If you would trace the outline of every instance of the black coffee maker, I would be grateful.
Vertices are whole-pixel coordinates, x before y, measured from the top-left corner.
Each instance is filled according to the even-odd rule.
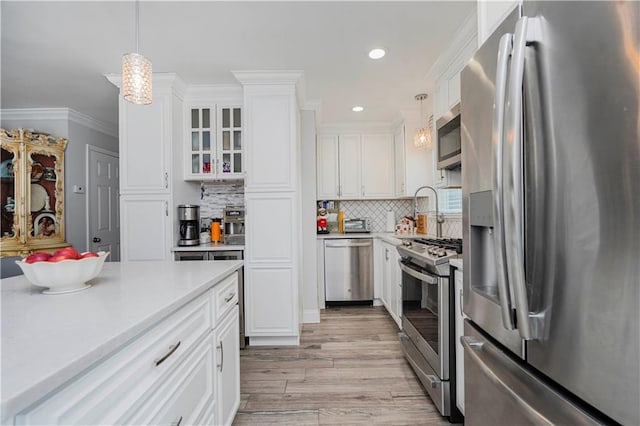
[[[179,233],[178,246],[190,246],[199,245],[200,241],[200,221],[199,210],[200,206],[187,204],[187,205],[178,205]]]

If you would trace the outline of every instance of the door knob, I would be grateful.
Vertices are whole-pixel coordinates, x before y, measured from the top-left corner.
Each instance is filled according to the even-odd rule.
[[[95,243],[97,243],[101,242],[101,238],[97,237],[93,237],[92,241]]]

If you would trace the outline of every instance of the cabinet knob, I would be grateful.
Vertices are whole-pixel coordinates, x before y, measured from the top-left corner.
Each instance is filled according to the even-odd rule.
[[[101,238],[97,237],[93,237],[92,241],[95,243],[97,243],[101,242]]]

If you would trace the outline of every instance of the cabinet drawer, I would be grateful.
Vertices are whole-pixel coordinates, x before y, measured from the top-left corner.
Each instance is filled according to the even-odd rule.
[[[211,307],[210,294],[206,293],[173,314],[85,373],[71,380],[39,404],[16,417],[16,424],[118,424],[135,413],[144,399],[175,369],[211,329]]]
[[[214,326],[217,325],[218,321],[238,303],[238,273],[235,272],[225,279],[213,289],[213,308],[214,314],[213,322]]]
[[[154,393],[132,418],[127,420],[126,423],[140,425],[146,424],[161,425],[185,425],[200,424],[213,408],[215,404],[214,383],[212,379],[214,377],[213,342],[211,338],[205,338],[188,357]]]

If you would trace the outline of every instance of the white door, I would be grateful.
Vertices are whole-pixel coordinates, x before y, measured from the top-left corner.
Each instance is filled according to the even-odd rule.
[[[215,375],[217,383],[217,406],[218,414],[217,425],[231,425],[240,402],[240,367],[239,340],[238,307],[234,307],[232,312],[228,316],[215,330],[216,354],[216,360],[215,367],[217,370]]]
[[[405,170],[405,128],[403,124],[396,129],[394,136],[394,147],[395,153],[394,157],[395,163],[395,195],[400,196],[409,195],[406,193]]]
[[[121,207],[121,215],[122,261],[170,260],[171,254],[171,220],[169,208],[169,196],[157,195],[130,195],[120,197]]]
[[[88,247],[90,251],[110,251],[109,261],[120,261],[120,229],[119,206],[119,159],[117,154],[88,145],[87,149],[88,155],[88,188],[87,192],[88,200]]]

